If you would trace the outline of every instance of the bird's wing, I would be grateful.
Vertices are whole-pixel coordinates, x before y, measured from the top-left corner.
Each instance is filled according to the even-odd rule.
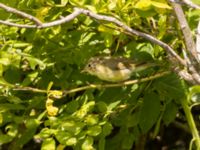
[[[129,68],[133,67],[132,66],[133,63],[134,65],[134,61],[124,58],[116,57],[118,58],[114,58],[106,59],[103,61],[103,65],[104,65],[114,70],[123,70]]]

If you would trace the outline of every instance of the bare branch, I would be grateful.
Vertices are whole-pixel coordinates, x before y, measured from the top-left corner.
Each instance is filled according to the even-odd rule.
[[[63,17],[58,20],[47,23],[43,23],[35,25],[26,25],[14,23],[12,23],[8,21],[4,21],[0,20],[0,23],[7,25],[12,26],[23,28],[45,28],[54,26],[69,22],[70,21],[77,17],[77,16],[81,14],[81,11],[77,9],[78,10],[76,10],[72,13],[69,15],[65,17]],[[34,18],[33,15],[32,18]],[[11,12],[14,13],[16,12]],[[23,13],[22,11],[21,13]]]
[[[196,70],[192,64],[189,58],[188,57],[186,52],[184,48],[182,49],[183,55],[187,63],[188,68],[187,68],[191,74],[190,74],[187,72],[186,74],[186,70],[179,70],[181,71],[176,73],[180,75],[178,76],[180,76],[187,81],[191,80],[195,81],[200,84],[200,77]]]
[[[190,0],[182,0],[183,2],[184,3],[190,7],[196,9],[200,9],[200,6],[196,4],[195,4]]]
[[[174,69],[173,67],[173,71],[178,74],[181,78],[190,83],[194,85],[198,83],[200,83],[200,82],[196,81],[196,79],[194,79],[194,77],[185,70],[181,70],[179,67],[175,67]]]
[[[200,61],[198,57],[198,55],[191,31],[188,24],[182,9],[180,5],[181,4],[176,3],[172,3],[172,5],[176,14],[176,15],[181,27],[181,29],[183,33],[186,46],[187,55],[189,59],[188,69],[191,73],[192,78],[198,83],[200,83],[200,73],[199,75],[200,69]]]
[[[185,4],[186,5],[190,7],[190,8],[199,9],[200,9],[200,6],[196,4],[195,4],[190,0],[168,0],[173,3],[177,3],[183,5]]]
[[[7,6],[2,3],[0,3],[0,8],[4,9],[5,10],[8,12],[10,12],[21,16],[30,20],[34,22],[38,25],[41,25],[43,23],[41,21],[33,16],[26,13],[18,10],[14,8]]]
[[[2,24],[15,27],[24,28],[37,28],[37,25],[30,25],[22,24],[18,24],[7,21],[0,20],[0,24]]]
[[[65,17],[61,17],[61,19],[51,22],[42,24],[39,28],[45,28],[58,25],[69,22],[70,21],[74,19],[79,15],[82,13],[80,9],[75,9],[74,12]]]
[[[194,43],[192,34],[186,19],[183,11],[180,5],[181,4],[173,3],[172,4],[172,5],[176,14],[178,20],[180,24],[181,29],[183,33],[186,45],[186,49],[188,54],[188,56],[193,65],[197,66],[199,63],[199,61],[195,45],[195,43]]]
[[[200,83],[200,76],[198,72],[197,72],[193,66],[192,65],[189,69],[189,71],[190,71],[193,78],[199,85]]]
[[[79,8],[75,8],[73,12],[69,15],[58,20],[52,22],[40,24],[35,26],[36,25],[23,25],[19,24],[11,23],[7,21],[0,21],[0,23],[12,26],[20,27],[25,28],[44,28],[62,24],[70,21],[77,17],[78,15],[83,14],[87,15],[88,16],[97,20],[101,20],[111,22],[115,24],[123,29],[129,33],[133,35],[139,36],[144,38],[160,46],[167,51],[168,54],[173,57],[176,58],[176,61],[185,66],[186,64],[184,60],[178,55],[176,53],[170,46],[163,42],[150,35],[133,29],[129,27],[117,19],[113,17],[102,15],[96,14],[88,10]],[[5,5],[0,3],[1,8],[2,8],[10,12],[20,14],[20,15],[30,19],[31,20],[36,17],[34,17],[10,7],[5,6]],[[35,18],[34,20],[36,20]],[[11,10],[13,11],[10,11]]]

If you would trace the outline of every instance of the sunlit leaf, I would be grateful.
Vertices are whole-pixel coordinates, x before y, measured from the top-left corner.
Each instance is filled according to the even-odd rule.
[[[93,144],[93,138],[91,137],[87,137],[84,141],[81,147],[82,149],[83,150],[94,150],[94,147],[92,146]]]
[[[59,130],[55,133],[56,140],[57,139],[59,142],[60,143],[64,145],[68,144],[70,143],[66,143],[68,139],[73,138],[72,136],[73,135],[68,132],[63,131]],[[74,144],[73,142],[72,146]]]
[[[77,143],[77,139],[74,137],[72,137],[66,140],[66,145],[70,145],[68,146],[75,145]]]
[[[48,138],[44,140],[41,147],[41,150],[56,150],[56,143],[54,139],[52,138]]]
[[[92,136],[96,136],[100,134],[102,130],[101,127],[102,126],[95,125],[97,126],[92,126],[88,127],[87,132],[88,135]]]
[[[87,117],[86,115],[85,121],[87,124],[88,125],[94,125],[98,123],[99,119],[98,115],[88,115]]]

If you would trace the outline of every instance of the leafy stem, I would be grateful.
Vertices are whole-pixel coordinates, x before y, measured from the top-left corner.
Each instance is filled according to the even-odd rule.
[[[189,106],[188,107],[187,99],[183,99],[181,102],[181,104],[186,116],[188,124],[191,130],[193,138],[191,142],[192,142],[194,141],[196,145],[196,148],[199,150],[200,148],[200,137],[196,126],[195,123],[193,116],[191,112],[191,110]]]

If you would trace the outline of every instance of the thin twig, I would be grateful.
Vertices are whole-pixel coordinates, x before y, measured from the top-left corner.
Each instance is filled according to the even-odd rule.
[[[7,6],[2,3],[0,3],[0,8],[1,8],[7,11],[12,13],[17,14],[25,18],[27,18],[35,22],[37,24],[35,25],[26,25],[22,24],[12,23],[8,21],[6,21],[0,20],[0,23],[3,24],[11,26],[13,26],[21,28],[45,28],[54,26],[63,24],[64,23],[68,22],[72,20],[77,17],[77,16],[81,14],[81,11],[77,9],[73,12],[67,16],[65,17],[63,17],[55,21],[54,21],[47,23],[43,23],[38,20],[38,19],[31,15],[21,11],[17,10],[14,8]]]
[[[31,25],[21,24],[14,23],[7,21],[0,20],[0,24],[2,24],[15,27],[22,28],[36,28],[39,26],[35,25]]]
[[[14,8],[7,6],[2,3],[0,3],[0,8],[2,8],[8,12],[10,12],[21,16],[30,20],[34,22],[38,25],[41,25],[42,23],[40,20],[33,16],[24,12],[18,10]]]
[[[108,88],[115,87],[120,87],[128,85],[137,84],[135,83],[140,83],[156,79],[171,73],[170,71],[166,71],[166,72],[157,73],[157,74],[147,77],[140,79],[131,80],[118,83],[106,84],[92,84],[85,86],[79,87],[74,89],[61,91],[57,90],[50,90],[48,91],[49,93],[53,92],[57,93],[55,92],[62,92],[64,97],[66,95],[72,93],[74,93],[85,90],[90,89]],[[47,93],[47,91],[48,90],[43,90],[35,88],[29,87],[16,87],[11,90],[18,91],[29,91],[39,93]]]
[[[47,93],[47,90],[44,90],[30,87],[19,87],[17,86],[11,89],[14,91],[29,91],[37,93]],[[55,90],[50,90],[50,92],[57,91]]]

